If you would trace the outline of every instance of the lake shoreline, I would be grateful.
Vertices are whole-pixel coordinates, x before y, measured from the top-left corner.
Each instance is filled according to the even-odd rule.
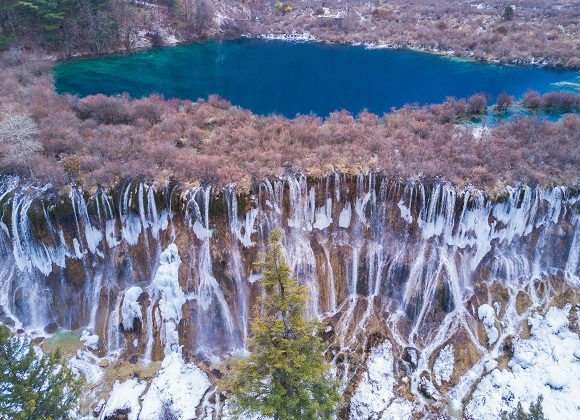
[[[367,49],[403,50],[424,53],[468,62],[504,66],[516,66],[538,68],[545,68],[569,71],[580,70],[580,66],[570,66],[559,64],[553,64],[549,62],[541,62],[535,57],[528,60],[523,60],[512,61],[487,59],[458,54],[454,51],[448,51],[421,46],[403,45],[394,45],[386,43],[362,42],[350,42],[346,40],[338,41],[315,37],[307,32],[286,34],[277,34],[269,32],[250,34],[242,34],[238,37],[230,38],[217,36],[204,38],[193,38],[168,42],[164,45],[138,47],[129,49],[119,48],[102,53],[82,52],[76,53],[68,57],[60,57],[48,54],[45,59],[52,62],[58,63],[72,61],[79,59],[101,58],[113,56],[124,56],[146,51],[216,41],[237,41],[245,39],[258,39],[296,43],[308,42],[313,43],[342,45],[349,46],[361,46]]]
[[[196,102],[151,95],[135,99],[127,95],[99,95],[80,97],[59,94],[54,90],[52,68],[44,63],[6,62],[1,93],[7,102],[17,104],[19,114],[31,119],[38,130],[37,151],[30,156],[31,166],[20,167],[9,161],[0,166],[0,172],[51,184],[55,190],[64,191],[71,183],[86,190],[136,180],[163,185],[169,180],[195,186],[211,184],[219,188],[235,183],[242,189],[256,181],[298,173],[322,177],[336,169],[349,176],[373,171],[395,179],[421,180],[440,179],[458,186],[465,185],[500,191],[504,185],[563,185],[577,188],[580,181],[577,168],[578,143],[574,134],[580,121],[579,116],[572,114],[553,122],[540,118],[524,118],[506,122],[486,130],[476,127],[457,127],[456,123],[474,118],[486,110],[486,100],[478,93],[468,100],[447,99],[442,103],[426,106],[405,106],[380,115],[365,111],[354,114],[347,111],[332,112],[326,119],[312,113],[288,118],[280,114],[260,115],[213,95]],[[356,49],[356,56],[330,48],[325,52],[345,56],[351,62],[357,62],[360,56],[386,57],[384,55]],[[415,54],[395,52],[408,59],[419,58],[447,66],[447,61]],[[536,97],[535,109],[556,102],[548,94]],[[279,85],[282,79],[294,91],[297,87],[270,68]],[[281,43],[278,58],[287,56],[289,44]],[[135,69],[124,66],[131,78],[135,79]],[[253,61],[238,50],[232,55]],[[93,70],[103,70],[93,63],[83,63]],[[238,73],[248,73],[235,65],[230,67]],[[316,60],[308,59],[309,67],[316,67]],[[243,86],[245,94],[254,91],[252,87]],[[405,91],[409,86],[395,83]],[[172,56],[180,60],[186,53]],[[415,61],[415,67],[427,67]],[[30,101],[31,91],[35,99]]]
[[[371,45],[320,42],[314,40],[307,33],[294,36],[290,39],[281,39],[270,36],[239,38],[231,41],[213,40],[137,51],[133,54],[114,54],[92,58],[88,57],[59,63],[54,70],[57,92],[67,92],[84,96],[98,94],[115,95],[127,92],[132,98],[139,98],[157,92],[165,97],[194,100],[216,94],[241,107],[260,115],[279,113],[289,118],[311,112],[323,117],[334,111],[346,109],[355,114],[364,109],[379,115],[392,109],[415,103],[424,105],[442,103],[446,97],[467,98],[477,93],[488,92],[487,103],[505,91],[519,99],[529,88],[541,93],[557,89],[556,83],[568,82],[570,91],[575,88],[580,72],[544,67],[491,63],[452,57],[445,53],[405,48],[381,48]],[[274,96],[263,103],[252,97],[262,97],[266,90]],[[168,72],[172,74],[170,80],[162,76]]]

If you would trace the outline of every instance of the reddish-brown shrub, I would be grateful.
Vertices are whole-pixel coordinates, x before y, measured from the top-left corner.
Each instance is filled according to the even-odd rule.
[[[540,107],[541,103],[541,99],[539,93],[536,91],[531,89],[526,91],[523,97],[522,101],[522,105],[527,108],[531,109],[535,109]]]
[[[514,97],[510,95],[505,92],[503,92],[498,96],[497,100],[496,107],[499,112],[506,112],[512,104],[514,100]]]
[[[470,114],[480,114],[484,113],[487,108],[489,101],[488,97],[483,93],[478,93],[469,97],[467,101],[467,112]]]
[[[129,99],[127,95],[121,95],[109,97],[101,94],[98,94],[81,99],[76,110],[80,119],[86,119],[90,118],[94,119],[100,124],[127,124],[133,121],[128,104]]]

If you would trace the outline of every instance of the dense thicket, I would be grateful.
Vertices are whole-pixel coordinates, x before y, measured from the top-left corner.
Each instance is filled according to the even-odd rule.
[[[105,47],[116,44],[118,32],[117,21],[113,8],[113,0],[31,0],[27,1],[11,0],[3,0],[0,6],[0,49],[11,44],[17,44],[52,49],[60,49],[68,53],[74,49],[82,48],[90,51],[101,52]]]
[[[450,52],[455,55],[484,60],[499,60],[504,62],[539,63],[580,67],[580,2],[564,0],[488,0],[483,3],[478,0],[461,1],[449,0],[344,0],[337,2],[314,0],[288,0],[281,2],[274,0],[222,0],[215,2],[208,0],[3,0],[0,4],[0,51],[12,45],[30,48],[41,48],[66,55],[91,53],[156,45],[201,37],[232,38],[243,34],[258,35],[270,33],[285,34],[308,32],[320,40],[338,42],[366,42]]]
[[[52,52],[62,53],[67,56],[73,53],[99,53],[121,49],[130,49],[137,46],[138,38],[149,38],[153,44],[162,44],[162,34],[168,32],[169,28],[178,28],[184,39],[190,39],[196,36],[204,35],[213,25],[214,12],[208,0],[150,0],[146,1],[126,0],[1,0],[0,5],[0,51],[15,46],[32,49],[39,48]]]
[[[449,98],[445,103],[421,107],[410,105],[380,116],[363,111],[356,116],[344,111],[334,112],[324,120],[314,115],[301,115],[291,120],[278,115],[262,117],[232,106],[226,101],[214,96],[196,102],[152,96],[134,101],[127,96],[108,97],[99,95],[82,98],[54,93],[49,63],[32,61],[21,55],[9,53],[0,63],[0,165],[0,173],[17,173],[40,182],[52,181],[56,186],[74,182],[89,187],[97,184],[111,185],[125,178],[166,181],[170,176],[182,182],[210,182],[218,186],[233,182],[246,188],[253,181],[291,171],[322,175],[335,168],[351,173],[378,169],[390,177],[417,178],[444,177],[458,184],[470,183],[491,186],[517,182],[572,185],[579,183],[580,116],[576,114],[565,115],[556,122],[530,117],[516,118],[484,130],[473,130],[459,124],[487,108],[488,98],[480,93],[466,100]],[[522,102],[531,108],[578,110],[580,95],[563,92],[540,95],[530,90]],[[15,132],[10,123],[15,117],[27,123],[25,132]],[[19,151],[18,160],[9,150]]]

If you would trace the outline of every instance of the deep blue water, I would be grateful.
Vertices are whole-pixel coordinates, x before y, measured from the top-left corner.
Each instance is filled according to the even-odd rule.
[[[439,103],[449,96],[463,98],[478,92],[487,92],[494,102],[498,94],[505,91],[520,98],[528,88],[543,92],[560,89],[558,82],[580,83],[580,72],[528,67],[494,65],[457,60],[431,54],[403,50],[367,49],[363,47],[320,43],[294,43],[246,39],[234,41],[215,41],[149,50],[128,55],[75,60],[59,64],[55,69],[56,91],[73,93],[82,96],[99,93],[111,95],[126,92],[137,98],[156,92],[167,98],[176,97],[195,100],[215,93],[240,106],[259,114],[279,113],[289,117],[313,112],[324,117],[334,110],[345,109],[356,113],[365,108],[379,115],[407,103]]]

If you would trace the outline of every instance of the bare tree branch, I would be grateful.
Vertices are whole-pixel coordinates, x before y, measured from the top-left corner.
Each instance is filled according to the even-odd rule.
[[[30,162],[33,156],[42,150],[42,146],[37,137],[39,131],[36,122],[27,114],[16,112],[12,106],[6,106],[1,118],[0,125],[0,154],[3,164],[16,170],[28,169],[32,177],[32,168]]]

